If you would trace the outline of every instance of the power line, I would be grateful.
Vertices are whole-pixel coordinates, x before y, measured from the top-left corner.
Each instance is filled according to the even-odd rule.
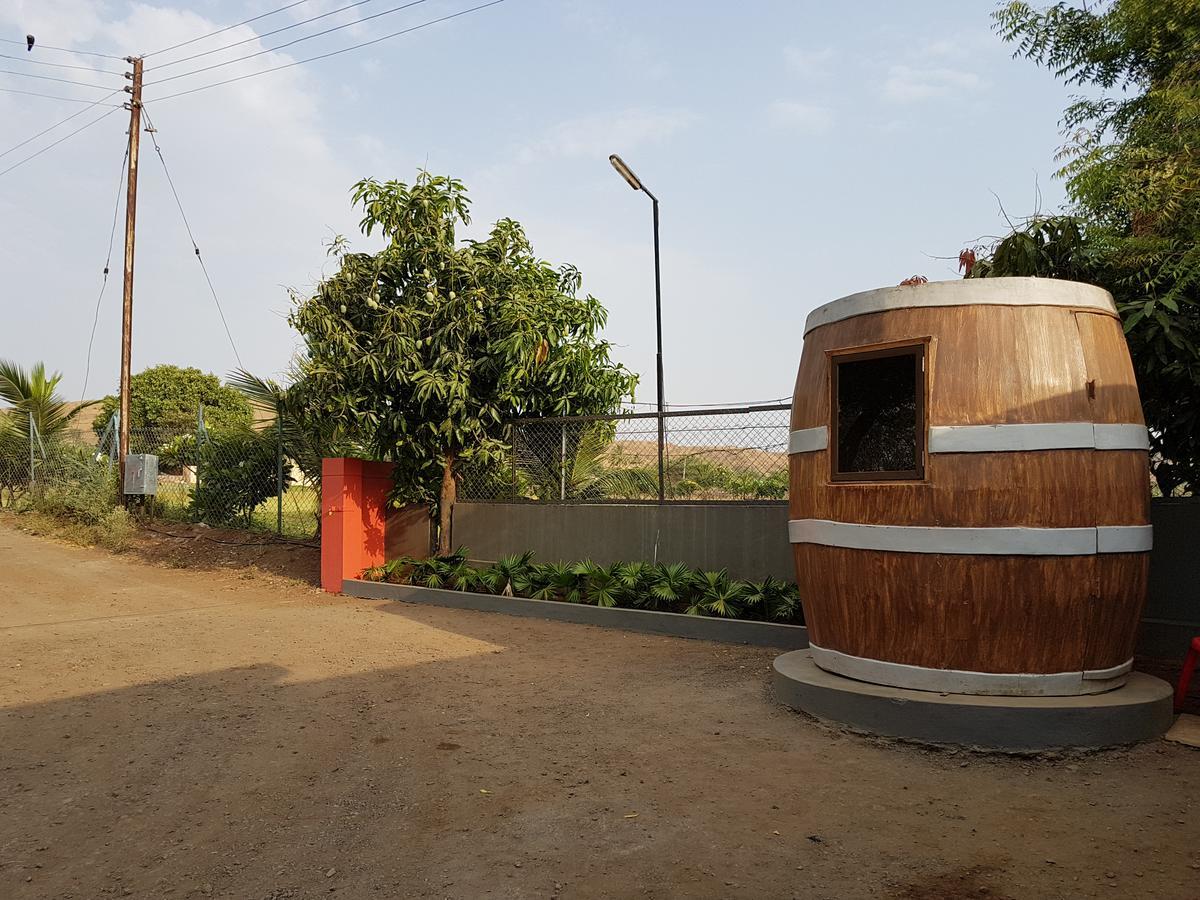
[[[230,65],[290,47],[296,44],[316,38],[410,8],[428,0],[411,0],[408,3],[347,23],[329,28],[313,34],[300,37],[288,42],[258,51],[230,60],[195,69],[190,71],[147,82],[147,86],[160,84]]]
[[[79,110],[75,113],[59,121],[19,143],[1,152],[0,151],[0,158],[10,153],[46,134],[64,124],[85,113],[89,110],[118,94],[123,93],[123,88],[112,93],[105,97],[100,99]]]
[[[9,88],[0,87],[0,92],[37,97],[68,102],[84,103],[95,106],[97,102],[102,102],[105,98],[101,98],[101,101],[92,101],[85,98],[80,98],[60,96]],[[120,104],[111,104],[116,108],[121,108]]]
[[[90,66],[68,64],[48,62],[31,59],[21,56],[17,56],[0,53],[0,58],[36,65],[68,69],[79,70],[120,77],[124,73],[100,69]]]
[[[12,70],[0,69],[0,74],[5,74],[41,80],[47,80],[61,83],[98,89],[106,89],[112,86],[98,85],[94,83],[56,77]]]
[[[478,11],[505,2],[505,0],[492,0],[488,2],[365,42],[337,50],[240,76],[182,91],[163,97],[157,98],[155,102],[161,102],[190,94],[303,64],[328,58],[375,44]]]
[[[118,106],[114,106],[114,108],[105,113],[101,116],[89,122],[55,141],[38,151],[1,171],[0,170],[0,177],[37,157],[79,133],[99,123],[123,107]]]
[[[156,153],[159,158],[182,219],[184,225],[194,250],[195,256],[200,265],[230,344],[238,363],[239,368],[245,368],[242,362],[209,273],[193,234],[189,222],[157,139],[157,131],[144,103],[142,109],[149,126],[147,130],[151,137]]]
[[[306,0],[294,0],[296,1],[276,9],[221,28],[209,33],[143,55],[143,59],[186,46],[214,36],[287,10],[308,1]]]
[[[86,397],[87,387],[90,376],[90,366],[95,335],[97,329],[102,299],[105,292],[108,278],[121,198],[121,189],[124,184],[126,173],[126,163],[129,151],[128,144],[126,145],[121,164],[121,176],[118,181],[118,187],[108,245],[108,249],[103,270],[102,282],[95,306],[94,319],[89,340],[84,379],[80,401],[81,405]]]
[[[117,55],[78,49],[64,48],[41,44],[36,44],[37,50],[46,50],[93,56],[121,61],[124,61],[125,57]],[[26,40],[17,40],[5,38],[0,38],[0,42],[16,44],[24,47],[28,45]]]
[[[259,34],[216,48],[166,62],[152,68],[163,68],[192,60],[233,48],[250,42],[259,41],[271,36],[360,6],[376,0],[358,0],[356,2],[275,30]],[[361,19],[354,21],[351,25],[367,20]]]

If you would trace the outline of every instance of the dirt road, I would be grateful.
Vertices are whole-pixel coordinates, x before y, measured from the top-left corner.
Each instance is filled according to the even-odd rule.
[[[1200,898],[1200,753],[1160,742],[1112,753],[1044,761],[1003,759],[888,745],[842,734],[775,706],[767,688],[771,652],[460,611],[341,599],[255,571],[174,569],[52,542],[0,528],[0,898],[221,897],[273,900],[322,897],[955,898]]]

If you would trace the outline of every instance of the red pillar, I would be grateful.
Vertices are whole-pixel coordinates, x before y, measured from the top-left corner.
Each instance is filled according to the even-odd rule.
[[[385,527],[387,498],[392,483],[390,463],[376,462],[352,458],[325,458],[322,467],[322,519],[321,582],[324,590],[335,593],[341,593],[343,579],[361,578],[362,570],[385,563]]]

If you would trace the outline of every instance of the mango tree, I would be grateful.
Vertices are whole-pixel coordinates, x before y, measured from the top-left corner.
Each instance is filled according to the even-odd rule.
[[[486,239],[460,241],[456,230],[469,223],[469,201],[462,182],[422,171],[413,184],[365,179],[354,186],[353,201],[364,210],[360,228],[367,237],[379,232],[388,242],[378,254],[350,253],[341,237],[330,248],[339,268],[311,296],[298,299],[289,320],[305,340],[306,354],[299,364],[316,412],[331,422],[339,439],[355,441],[396,464],[396,499],[437,503],[439,525],[438,552],[450,552],[450,518],[463,465],[497,464],[508,452],[505,422],[512,417],[603,413],[615,410],[633,391],[637,377],[611,359],[610,345],[598,335],[606,320],[606,309],[591,295],[580,295],[581,275],[573,266],[556,267],[537,257],[520,224],[510,218],[497,221]]]

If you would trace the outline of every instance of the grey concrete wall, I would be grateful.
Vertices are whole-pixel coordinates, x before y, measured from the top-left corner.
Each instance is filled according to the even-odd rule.
[[[780,503],[746,504],[640,504],[616,505],[494,504],[459,503],[454,512],[454,544],[468,547],[476,560],[491,561],[532,548],[540,561],[573,561],[588,558],[600,563],[634,560],[677,561],[705,569],[727,568],[735,577],[757,578],[768,574],[789,580],[794,579],[787,529],[787,505]],[[1140,654],[1170,659],[1181,658],[1191,637],[1200,633],[1200,503],[1199,499],[1156,500],[1151,504],[1154,533],[1149,595],[1138,648]]]
[[[507,615],[539,618],[695,639],[791,649],[808,647],[807,629],[803,626],[757,621],[728,619],[626,608],[605,608],[582,604],[501,596],[461,591],[355,580],[343,580],[343,593],[357,597],[431,604],[453,608],[502,613]]]
[[[454,546],[466,546],[475,560],[490,561],[531,549],[542,562],[590,559],[600,564],[637,560],[681,562],[703,569],[727,568],[733,577],[758,578],[769,575],[788,580],[795,578],[787,530],[787,506],[783,503],[743,504],[577,504],[545,504],[459,503],[454,508],[453,537]]]

